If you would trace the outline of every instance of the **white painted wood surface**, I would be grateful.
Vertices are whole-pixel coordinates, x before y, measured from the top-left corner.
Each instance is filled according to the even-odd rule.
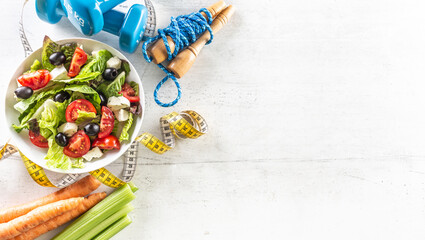
[[[143,130],[159,135],[158,118],[173,110],[194,109],[208,120],[210,133],[196,141],[179,141],[176,149],[160,157],[141,147],[135,183],[140,187],[135,203],[136,209],[131,215],[135,222],[113,239],[221,239],[423,239],[425,235],[425,113],[425,28],[424,2],[418,0],[396,1],[315,0],[261,1],[232,0],[238,10],[231,22],[218,33],[212,45],[206,46],[191,70],[182,80],[183,96],[179,104],[171,108],[161,108],[154,103],[152,95],[154,87],[164,74],[153,65],[145,63],[139,49],[136,54],[128,55],[143,79],[147,103],[146,115]],[[4,88],[23,56],[17,29],[21,1],[3,1],[0,10],[2,29],[0,37],[0,88]],[[31,181],[19,159],[15,157],[0,161],[0,206],[7,206],[50,193],[53,189],[41,188]],[[81,36],[65,20],[53,26],[40,22],[30,9],[25,14],[25,24],[32,46],[39,46],[45,32],[54,39]],[[161,1],[154,1],[160,28],[164,27],[171,16],[188,13],[208,5],[211,1]],[[107,34],[98,34],[95,38],[117,47],[117,39]],[[170,83],[161,93],[172,99],[174,88]],[[119,174],[121,164],[117,162],[108,168]],[[0,139],[3,143],[8,137],[2,133]],[[4,133],[7,126],[1,125]]]

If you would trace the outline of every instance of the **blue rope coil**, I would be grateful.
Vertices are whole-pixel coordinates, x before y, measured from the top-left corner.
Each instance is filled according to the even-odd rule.
[[[148,57],[147,50],[148,45],[156,41],[160,38],[162,38],[167,51],[169,61],[176,57],[179,52],[197,40],[197,36],[207,30],[210,32],[210,40],[205,44],[209,44],[213,39],[213,33],[210,25],[213,19],[211,14],[205,7],[196,12],[186,15],[182,15],[175,18],[171,17],[171,21],[170,25],[163,29],[158,29],[158,35],[152,38],[147,39],[143,44],[142,47],[143,56],[148,63],[152,62],[152,58]],[[167,76],[165,77],[159,82],[154,91],[154,99],[157,104],[163,107],[169,107],[175,105],[181,97],[181,88],[177,78],[160,63],[157,66],[164,71]],[[158,98],[158,92],[162,86],[168,79],[172,79],[177,88],[177,96],[174,101],[167,103],[161,102]],[[168,42],[166,36],[170,36],[175,44],[175,51],[172,53]],[[206,13],[207,19],[200,13]]]

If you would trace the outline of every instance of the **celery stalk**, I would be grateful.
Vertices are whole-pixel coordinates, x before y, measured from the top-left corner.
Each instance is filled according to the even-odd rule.
[[[77,239],[109,217],[120,209],[125,205],[132,201],[135,197],[130,187],[126,184],[116,190],[103,200],[77,219],[60,233],[53,238],[55,240],[73,240]]]
[[[88,231],[83,236],[79,237],[79,240],[89,240],[91,239],[101,232],[106,229],[115,222],[120,219],[124,217],[133,210],[134,210],[134,206],[129,203],[106,219],[96,226]]]
[[[135,192],[139,189],[138,188],[133,182],[129,182],[127,183],[133,192]]]
[[[132,223],[132,221],[129,216],[126,216],[122,218],[114,223],[98,235],[92,239],[95,240],[105,240],[109,239],[113,236],[119,232],[131,223]]]

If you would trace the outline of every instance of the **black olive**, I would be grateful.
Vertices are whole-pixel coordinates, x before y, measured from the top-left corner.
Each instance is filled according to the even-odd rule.
[[[106,68],[102,75],[105,80],[110,81],[114,80],[116,78],[118,74],[117,69],[113,68]]]
[[[49,58],[49,62],[54,65],[58,66],[64,63],[65,63],[66,59],[66,57],[64,53],[60,52],[54,52],[56,53],[52,53]]]
[[[107,99],[105,95],[99,92],[98,91],[99,97],[101,101],[100,105],[102,106],[106,106],[107,104]]]
[[[61,103],[70,98],[70,94],[64,91],[60,91],[62,92],[57,93],[54,98],[54,101],[58,102],[62,102]]]
[[[84,126],[84,130],[86,134],[90,136],[94,136],[98,134],[100,130],[100,128],[98,124],[94,123],[88,123],[88,124]]]
[[[32,96],[33,92],[33,91],[30,87],[22,86],[20,87],[19,87],[14,91],[15,95],[19,98],[26,99]]]
[[[63,133],[59,132],[55,137],[55,140],[58,145],[63,147],[67,146],[69,141],[67,136]]]

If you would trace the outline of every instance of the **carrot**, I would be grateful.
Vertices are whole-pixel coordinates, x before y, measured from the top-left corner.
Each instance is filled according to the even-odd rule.
[[[72,209],[76,208],[80,204],[82,203],[84,199],[82,196],[78,198],[71,198],[66,200],[62,200],[42,206],[33,210],[26,214],[10,221],[9,222],[0,224],[0,240],[4,240],[12,238],[41,224]]]
[[[99,187],[101,183],[97,179],[90,175],[89,175],[74,183],[69,186],[58,191],[43,197],[31,202],[0,210],[0,223],[4,223],[23,215],[38,207],[57,201],[75,197],[82,197],[87,195]]]
[[[16,236],[13,240],[30,240],[34,239],[47,232],[52,230],[73,219],[77,217],[91,208],[102,200],[107,196],[105,192],[100,193],[95,193],[90,195],[86,198],[84,200],[78,207],[71,210],[63,214],[53,218],[46,222],[35,227],[20,235]]]

